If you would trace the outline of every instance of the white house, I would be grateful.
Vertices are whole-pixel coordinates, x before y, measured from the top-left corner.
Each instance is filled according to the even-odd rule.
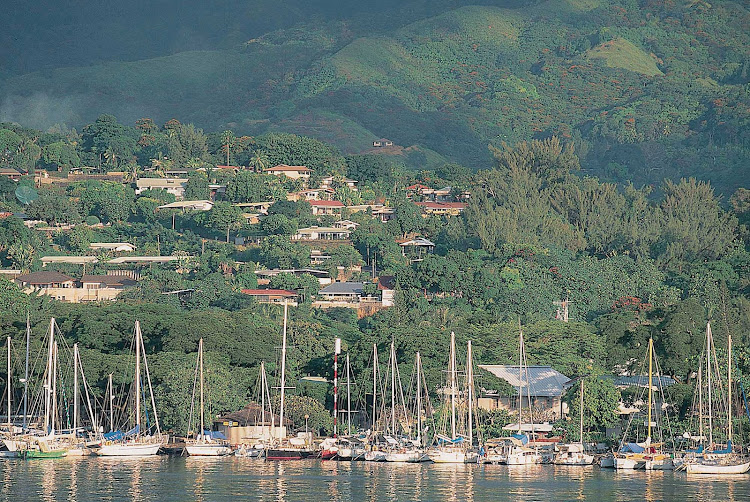
[[[177,199],[182,199],[188,180],[187,178],[140,178],[136,180],[136,195],[139,195],[145,191],[150,189],[157,190],[165,190],[169,193],[173,194]]]

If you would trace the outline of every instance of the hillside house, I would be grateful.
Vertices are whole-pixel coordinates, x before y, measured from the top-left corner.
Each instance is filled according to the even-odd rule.
[[[208,211],[212,209],[214,205],[214,202],[207,200],[197,200],[189,201],[183,200],[181,201],[177,201],[163,205],[158,207],[158,209],[176,209],[181,210],[184,212],[191,210],[194,211]]]
[[[426,255],[431,254],[434,250],[435,244],[427,239],[422,237],[418,237],[411,239],[397,239],[396,241],[402,249],[402,255],[408,258],[411,262],[423,260]]]
[[[331,200],[334,194],[334,190],[329,188],[318,188],[314,189],[306,189],[298,192],[294,192],[287,194],[287,200],[294,201],[303,201]]]
[[[359,226],[359,223],[354,222],[350,220],[341,220],[332,224],[332,227],[341,229],[345,229],[353,231]]]
[[[291,274],[297,276],[308,274],[316,278],[321,286],[327,285],[333,283],[329,272],[324,270],[312,269],[303,268],[305,269],[280,269],[260,270],[256,270],[255,273],[258,277],[258,281],[259,285],[269,284],[270,278],[282,274]]]
[[[124,275],[83,275],[79,281],[69,276],[53,271],[42,271],[16,277],[15,282],[21,286],[27,294],[36,293],[49,296],[63,302],[77,303],[91,301],[113,301],[124,289],[137,285],[136,281]]]
[[[304,166],[292,166],[281,164],[276,166],[269,168],[264,171],[267,174],[278,176],[282,175],[292,179],[300,179],[304,182],[307,182],[312,172],[312,170]]]
[[[332,189],[338,184],[344,185],[353,190],[353,191],[357,191],[357,186],[358,181],[353,179],[343,178],[338,179],[333,176],[329,176],[322,179],[320,183],[320,188],[327,189]]]
[[[319,291],[318,296],[319,298],[329,302],[352,303],[358,303],[363,295],[364,289],[364,283],[360,282],[335,282],[324,288]]]
[[[136,246],[129,243],[123,242],[113,242],[109,243],[105,242],[99,242],[95,243],[90,243],[89,248],[93,250],[101,251],[116,252],[132,252],[136,250]]]
[[[44,256],[40,258],[43,267],[49,264],[61,264],[84,265],[98,263],[99,259],[95,256]]]
[[[178,199],[182,199],[184,197],[184,193],[188,180],[187,178],[140,178],[136,180],[136,195],[139,195],[147,190],[164,190],[173,195]]]
[[[297,292],[289,290],[279,289],[242,289],[241,293],[255,298],[259,303],[270,304],[282,304],[286,302],[292,306],[296,306],[299,296]]]
[[[338,201],[326,201],[321,200],[317,201],[309,201],[312,208],[312,214],[317,216],[324,215],[332,215],[341,218],[342,211],[345,206],[342,202]]]
[[[350,230],[342,228],[328,227],[321,227],[314,226],[306,228],[298,229],[297,233],[292,236],[292,240],[312,241],[315,240],[344,240],[349,239],[351,232]]]
[[[14,181],[18,181],[23,176],[22,173],[12,168],[2,167],[4,168],[0,168],[0,176],[5,176]]]
[[[462,213],[466,207],[466,203],[458,202],[416,202],[415,204],[421,208],[424,213],[424,216],[433,215],[456,216]]]
[[[395,305],[395,276],[380,276],[378,279],[377,288],[381,294],[381,303],[383,307],[389,307]]]
[[[393,141],[390,140],[385,138],[380,138],[382,139],[374,140],[373,143],[373,147],[389,147],[393,146]]]

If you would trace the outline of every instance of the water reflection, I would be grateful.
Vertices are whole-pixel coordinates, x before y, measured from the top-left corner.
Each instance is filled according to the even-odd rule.
[[[750,499],[750,476],[688,476],[683,473],[652,471],[609,471],[596,468],[565,468],[553,466],[512,466],[445,464],[402,464],[328,461],[268,462],[237,458],[208,459],[163,457],[158,459],[64,459],[34,462],[21,460],[1,462],[0,500],[67,500],[73,502],[90,502],[102,500],[134,500],[146,502],[185,499],[216,502],[235,502],[241,499],[271,501],[304,500],[312,502],[335,500],[381,501],[400,500],[430,501],[437,500],[477,502],[531,500],[545,501],[568,500],[594,500],[604,502],[615,502],[635,500],[677,502],[722,501],[739,502]]]

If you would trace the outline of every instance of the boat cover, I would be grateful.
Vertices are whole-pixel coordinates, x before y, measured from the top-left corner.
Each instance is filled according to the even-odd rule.
[[[523,434],[512,434],[511,437],[520,440],[522,445],[526,445],[529,441],[529,439],[527,435]]]
[[[620,453],[644,453],[645,449],[641,446],[636,443],[627,443],[621,448]]]
[[[716,454],[727,454],[732,453],[732,444],[731,440],[729,440],[725,449],[712,451],[711,453]]]
[[[227,439],[225,435],[221,432],[220,431],[216,431],[204,430],[204,433],[203,431],[204,436],[209,437],[212,439],[226,440]]]

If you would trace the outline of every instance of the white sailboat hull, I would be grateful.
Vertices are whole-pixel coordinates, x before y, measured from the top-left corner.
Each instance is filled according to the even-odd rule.
[[[555,465],[578,466],[583,466],[592,465],[594,462],[594,456],[585,454],[573,454],[563,457],[556,457],[553,462]]]
[[[386,461],[387,457],[387,453],[382,451],[375,450],[369,451],[365,453],[365,457],[364,457],[366,461],[375,462],[382,462]]]
[[[505,463],[508,465],[527,465],[542,464],[542,456],[537,453],[532,451],[522,452],[512,453],[507,456]]]
[[[732,465],[693,463],[686,464],[686,472],[689,474],[743,474],[750,470],[750,462],[740,464]]]
[[[366,450],[362,448],[355,448],[344,447],[339,448],[338,455],[339,460],[363,460],[366,454]]]
[[[156,455],[161,445],[160,443],[135,443],[129,444],[118,444],[104,445],[95,451],[96,455],[101,456],[130,457],[139,457]]]
[[[409,462],[413,463],[429,461],[430,457],[425,453],[421,451],[409,451],[405,452],[395,452],[389,453],[386,457],[386,461],[391,462]]]
[[[646,460],[645,465],[645,470],[675,470],[675,465],[671,458],[665,458],[661,459],[651,460]]]
[[[645,466],[645,462],[642,458],[616,457],[614,457],[614,468],[617,469],[624,470],[643,469]]]
[[[436,450],[428,452],[429,459],[436,463],[476,463],[478,460],[478,453],[470,451],[447,451]]]
[[[189,456],[225,456],[231,454],[232,450],[229,446],[221,444],[212,444],[208,443],[206,444],[200,444],[186,445],[185,450]]]

